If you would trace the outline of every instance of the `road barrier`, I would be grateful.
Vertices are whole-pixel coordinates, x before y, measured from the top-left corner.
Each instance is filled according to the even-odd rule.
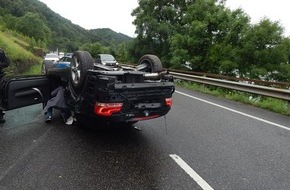
[[[290,111],[290,90],[288,89],[275,88],[273,87],[258,85],[254,84],[250,84],[246,82],[238,82],[221,79],[212,78],[205,76],[197,76],[197,75],[181,73],[177,72],[169,71],[169,72],[175,79],[179,79],[189,81],[216,86],[230,89],[235,90],[247,92],[266,96],[280,99],[285,100],[288,102],[288,108]],[[283,83],[287,86],[290,85],[289,83]],[[272,85],[275,85],[275,83],[271,82]],[[276,86],[280,85],[277,84]]]

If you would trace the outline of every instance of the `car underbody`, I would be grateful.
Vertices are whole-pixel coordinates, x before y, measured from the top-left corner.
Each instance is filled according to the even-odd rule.
[[[167,114],[171,108],[172,102],[172,95],[175,89],[173,82],[173,77],[163,70],[161,62],[157,56],[151,55],[144,55],[139,61],[137,67],[120,66],[114,67],[110,67],[95,63],[94,60],[88,52],[82,51],[77,51],[73,53],[71,64],[69,68],[64,69],[52,68],[44,75],[40,76],[24,77],[14,78],[6,81],[4,104],[7,109],[11,109],[37,103],[44,103],[49,99],[49,95],[53,88],[57,87],[59,80],[65,87],[65,100],[68,107],[77,115],[82,115],[89,116],[96,119],[110,122],[133,123],[143,120],[153,119]]]

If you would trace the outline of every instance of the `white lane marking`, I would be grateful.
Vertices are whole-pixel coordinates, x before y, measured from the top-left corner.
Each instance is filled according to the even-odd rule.
[[[171,154],[169,155],[185,172],[204,190],[214,190],[211,186],[196,173],[192,168],[177,155],[175,154]]]
[[[207,103],[220,108],[225,109],[232,112],[248,117],[265,123],[276,126],[277,127],[290,131],[290,128],[273,122],[260,118],[244,113],[227,107],[219,105],[220,104],[213,103],[206,100],[201,99],[184,93],[183,92],[175,91],[175,92],[188,97],[194,99],[201,101],[205,103]]]

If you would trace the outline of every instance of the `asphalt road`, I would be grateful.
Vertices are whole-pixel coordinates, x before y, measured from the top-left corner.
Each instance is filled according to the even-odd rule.
[[[9,111],[6,116],[7,122],[0,127],[0,190],[6,190],[76,189],[198,189],[218,189],[243,190],[247,189],[276,190],[290,190],[290,118],[276,114],[257,108],[178,88],[174,96],[174,104],[169,114],[165,117],[137,123],[135,127],[143,129],[139,131],[134,128],[111,127],[99,129],[98,123],[87,123],[96,129],[73,126],[64,125],[58,115],[51,124],[45,124],[41,111],[40,105]]]

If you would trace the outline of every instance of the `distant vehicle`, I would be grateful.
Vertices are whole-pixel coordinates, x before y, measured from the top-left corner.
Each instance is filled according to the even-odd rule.
[[[114,57],[113,55],[109,54],[98,54],[96,58],[96,63],[97,63],[107,66],[117,66],[118,64],[118,63]]]
[[[44,61],[50,61],[55,62],[59,61],[59,57],[58,54],[52,53],[48,53],[50,54],[46,54],[44,58]]]
[[[65,53],[64,55],[64,52],[59,52],[58,56],[59,54],[59,58],[60,60],[63,56],[64,58]]]
[[[72,57],[73,53],[67,53],[63,56],[68,56]]]
[[[67,54],[61,58],[60,59],[56,59],[55,55],[58,57],[58,55],[57,54],[47,54],[43,62],[42,67],[41,74],[43,75],[47,74],[48,70],[48,69],[55,68],[62,68],[60,69],[68,68],[70,67],[71,57],[72,59],[72,54]]]
[[[53,65],[53,68],[70,68],[70,64],[72,59],[72,54],[67,54],[64,56],[57,62]]]

